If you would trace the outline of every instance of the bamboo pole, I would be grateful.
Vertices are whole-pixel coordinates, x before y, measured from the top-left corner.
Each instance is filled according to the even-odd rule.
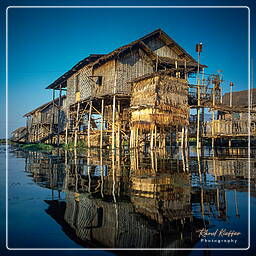
[[[157,127],[155,124],[154,138],[154,146],[156,149],[157,145]]]
[[[184,145],[184,127],[182,127],[182,131],[181,144],[181,148],[183,151]]]
[[[140,144],[139,146],[139,130],[140,129],[136,128],[136,148],[139,148]]]
[[[153,129],[151,129],[150,132],[150,149],[152,150],[154,146],[154,140],[153,133]]]
[[[68,135],[69,121],[69,109],[67,112],[67,120],[66,124],[65,139],[65,144],[68,144]]]
[[[197,110],[197,148],[201,148],[200,141],[200,107],[201,103],[200,98],[200,74],[199,76],[200,68],[200,52],[198,52],[198,62],[197,79],[197,99],[198,103]]]
[[[120,148],[121,143],[120,142],[121,137],[120,139],[121,135],[120,137],[121,133],[120,135],[120,100],[118,100],[118,105],[117,103],[118,107],[117,105],[118,111],[118,124],[117,137],[117,141],[116,139],[117,143],[117,148]]]
[[[76,121],[75,130],[75,136],[74,147],[77,147],[77,134],[79,127],[78,119],[79,117],[80,106],[80,102],[78,102],[77,109]]]
[[[61,101],[62,91],[62,87],[60,84],[59,93],[59,97],[58,110],[57,123],[58,121],[57,128],[57,144],[59,147],[60,141],[60,113]]]
[[[213,103],[212,114],[212,128],[211,126],[212,130],[212,149],[214,149],[214,122],[215,118],[214,114],[215,100],[215,88],[214,86],[212,95],[213,97],[213,101],[212,105]]]
[[[92,101],[90,101],[89,111],[88,124],[88,134],[87,132],[88,135],[88,139],[87,137],[88,141],[88,144],[87,145],[89,149],[91,145],[90,141],[90,137],[91,123],[91,119],[92,105]]]
[[[116,112],[115,114],[116,102],[116,95],[114,95],[113,100],[113,107],[112,122],[112,148],[114,151],[115,147],[115,116]]]
[[[101,173],[101,195],[103,199],[104,197],[104,192],[103,194],[104,188],[104,181],[103,166],[103,158],[102,153],[103,153],[101,149],[100,152],[100,159]]]
[[[102,149],[103,145],[103,131],[104,117],[104,99],[102,99],[101,110],[101,123],[100,138],[100,149]]]
[[[189,148],[188,147],[188,127],[183,128],[185,129],[185,136],[184,134],[185,140],[185,144],[184,142],[185,146],[185,149]]]
[[[55,89],[53,89],[52,100],[53,104],[52,102],[52,118],[51,123],[50,134],[54,133],[53,132],[54,126],[54,111],[55,107],[54,103],[55,97]],[[52,145],[52,141],[53,137],[51,137],[51,143]]]

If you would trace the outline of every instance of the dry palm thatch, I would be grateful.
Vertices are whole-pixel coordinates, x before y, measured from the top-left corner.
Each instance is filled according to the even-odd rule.
[[[152,129],[154,125],[163,126],[180,125],[184,126],[188,125],[189,119],[188,92],[188,85],[186,80],[170,76],[167,72],[157,72],[147,76],[146,76],[133,82],[131,102],[132,113],[131,114],[131,120],[132,126],[143,129]]]

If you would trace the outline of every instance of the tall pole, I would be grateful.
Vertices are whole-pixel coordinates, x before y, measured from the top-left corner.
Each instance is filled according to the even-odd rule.
[[[230,107],[231,109],[233,105],[232,98],[233,100],[232,91],[232,87],[234,86],[233,82],[230,82]],[[233,112],[231,110],[231,133],[233,133],[233,114],[232,116]],[[230,138],[229,141],[228,139],[229,147],[231,147],[232,143]]]
[[[202,51],[202,43],[196,45],[196,50],[198,54],[198,61],[197,78],[197,99],[198,103],[197,110],[197,148],[199,149],[201,147],[200,144],[200,103],[200,73],[200,54]]]
[[[232,87],[234,86],[233,82],[230,82],[230,106],[231,108],[233,103],[232,100]]]
[[[60,141],[60,120],[61,122],[60,118],[61,120],[60,115],[61,102],[62,92],[62,86],[60,83],[59,92],[59,97],[58,110],[58,114],[57,119],[58,117],[57,123],[58,121],[57,127],[58,131],[57,134],[58,132],[57,139],[57,144],[59,147]]]
[[[102,149],[103,145],[103,131],[104,117],[104,99],[102,99],[101,110],[101,124],[100,139],[100,149]]]
[[[113,95],[114,93],[113,100],[113,106],[112,104],[113,109],[111,110],[113,110],[112,117],[112,148],[114,151],[115,147],[115,116],[116,112],[115,114],[116,102],[116,93],[117,77],[117,62],[115,59],[115,71],[114,86]]]
[[[90,101],[89,111],[88,124],[88,148],[90,148],[90,137],[91,123],[91,119],[92,105],[92,101]]]

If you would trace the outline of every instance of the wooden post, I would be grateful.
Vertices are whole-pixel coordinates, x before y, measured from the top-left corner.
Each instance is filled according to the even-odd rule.
[[[61,101],[62,91],[62,87],[60,84],[59,93],[59,97],[58,110],[57,123],[58,121],[57,128],[58,126],[57,131],[58,134],[57,135],[57,144],[59,147],[60,141],[60,113]]]
[[[176,124],[176,139],[175,137],[176,141],[176,146],[178,146],[178,126]]]
[[[215,88],[214,86],[212,95],[213,99],[213,101],[212,105],[213,103],[212,112],[212,149],[214,149],[214,121],[215,117],[214,114],[215,100]]]
[[[212,148],[214,148],[214,117],[215,119],[214,114],[214,109],[212,112],[212,128],[211,126],[212,130]]]
[[[54,133],[54,116],[55,106],[54,102],[55,98],[55,89],[53,89],[52,102],[52,118],[51,122],[52,120],[51,125],[50,132],[51,134]],[[51,138],[51,145],[52,143],[53,135]]]
[[[115,147],[115,116],[116,112],[115,114],[116,102],[116,95],[114,95],[113,100],[113,107],[112,122],[112,148],[114,151]]]
[[[103,161],[102,150],[100,150],[100,159],[101,173],[101,195],[103,199],[104,197],[104,192],[103,194],[104,188],[104,182],[103,167]]]
[[[156,149],[157,146],[157,125],[155,124],[154,138],[154,145]]]
[[[101,110],[101,124],[100,139],[100,149],[102,149],[103,145],[103,132],[104,118],[104,99],[102,99]]]
[[[139,148],[140,144],[139,143],[139,128],[136,128],[136,148]]]
[[[69,122],[69,110],[67,110],[67,119],[66,124],[65,139],[65,143],[67,146],[68,142],[68,136]]]
[[[92,105],[92,101],[90,101],[89,111],[88,124],[88,134],[87,132],[88,138],[88,146],[87,144],[88,148],[90,148],[91,144],[90,146],[90,137],[91,123],[91,119]]]
[[[151,129],[150,132],[150,149],[152,150],[154,146],[154,136],[153,129]]]
[[[118,109],[118,126],[117,137],[117,141],[116,139],[117,143],[117,148],[120,148],[121,143],[120,142],[121,138],[120,134],[121,136],[120,131],[120,127],[121,129],[120,125],[121,127],[120,112],[120,99],[118,102],[118,107],[117,105]]]
[[[185,136],[184,134],[185,138],[185,149],[189,148],[188,147],[188,127],[183,128],[185,129]]]
[[[182,127],[182,131],[181,144],[181,148],[183,151],[184,145],[184,127]]]
[[[75,136],[74,147],[77,147],[77,134],[79,127],[79,122],[78,124],[79,120],[79,116],[80,106],[80,102],[78,102],[77,109],[76,121],[75,128]]]
[[[130,131],[130,149],[133,148],[133,128],[131,128]]]

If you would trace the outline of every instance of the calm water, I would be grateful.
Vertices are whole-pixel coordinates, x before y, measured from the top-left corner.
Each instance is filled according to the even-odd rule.
[[[214,152],[207,148],[198,157],[195,148],[190,148],[189,152],[182,153],[177,148],[167,152],[162,151],[145,154],[137,152],[128,152],[121,156],[117,151],[115,155],[106,151],[71,151],[55,150],[49,153],[27,152],[11,147],[9,148],[8,197],[8,248],[206,248],[248,248],[248,200],[250,196],[252,209],[252,217],[255,212],[255,174],[256,164],[254,151],[250,163],[248,161],[248,151],[244,149],[219,149]],[[248,170],[249,164],[251,168],[251,193],[248,195]],[[182,254],[191,255],[204,255],[203,251],[183,251]],[[2,145],[0,149],[1,163],[5,160],[5,149]],[[173,251],[161,251],[159,255],[173,255]],[[99,255],[97,251],[87,251],[82,254]],[[219,251],[211,251],[209,255],[219,255]],[[252,247],[248,253],[256,249],[254,242]],[[111,256],[112,252],[103,252]],[[253,231],[251,239],[255,239]],[[237,233],[226,234],[230,231]]]

